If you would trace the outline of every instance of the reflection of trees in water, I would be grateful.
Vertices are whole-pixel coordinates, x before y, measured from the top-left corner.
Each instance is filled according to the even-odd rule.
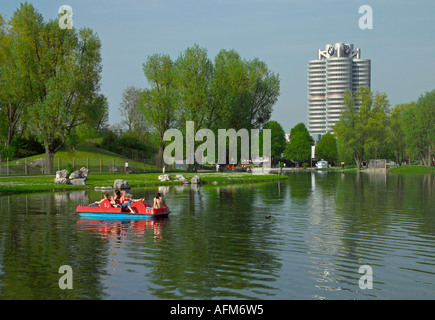
[[[97,299],[103,297],[103,289],[100,279],[106,261],[105,254],[106,247],[103,241],[89,234],[76,232],[75,216],[71,215],[71,208],[76,207],[68,196],[50,193],[33,195],[17,195],[0,198],[1,214],[1,223],[0,232],[2,271],[0,281],[2,289],[0,296],[3,299],[11,298],[16,299],[81,299],[86,298]],[[59,290],[58,282],[61,275],[57,272],[62,265],[70,265],[73,270],[73,290]]]
[[[299,204],[305,205],[307,199],[310,195],[312,191],[311,174],[310,172],[306,173],[300,172],[295,173],[291,173],[289,174],[290,196],[293,202]]]
[[[165,299],[222,297],[227,298],[253,298],[263,290],[269,293],[274,289],[271,283],[275,282],[281,264],[277,259],[273,250],[269,250],[272,245],[268,239],[270,235],[264,228],[264,215],[255,215],[254,200],[266,190],[248,185],[230,185],[226,186],[204,186],[193,189],[189,186],[185,190],[183,211],[177,212],[176,221],[171,223],[171,230],[163,242],[159,243],[159,250],[153,251],[154,255],[145,262],[153,271],[148,274],[149,280],[156,285],[147,289],[153,296]],[[257,223],[260,218],[262,223]]]

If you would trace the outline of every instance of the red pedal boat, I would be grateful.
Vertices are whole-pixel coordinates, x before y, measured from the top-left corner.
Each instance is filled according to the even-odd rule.
[[[81,216],[101,218],[148,218],[153,217],[160,218],[164,218],[168,216],[170,212],[169,208],[165,206],[161,208],[154,208],[146,201],[138,201],[131,203],[131,207],[135,212],[134,214],[129,211],[131,210],[123,210],[118,207],[113,207],[108,200],[104,200],[99,207],[87,206],[77,206],[76,212],[78,212]]]

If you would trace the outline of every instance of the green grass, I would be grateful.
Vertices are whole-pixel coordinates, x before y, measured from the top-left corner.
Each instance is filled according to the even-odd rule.
[[[115,165],[123,171],[125,160],[129,160],[129,167],[136,172],[159,172],[155,165],[146,164],[142,162],[135,161],[131,159],[109,151],[94,146],[80,145],[76,147],[74,152],[70,152],[65,149],[58,151],[54,156],[53,166],[55,171],[65,169],[66,169],[68,164],[73,165],[75,170],[85,167],[89,168],[94,172],[99,172],[101,167],[103,172],[107,172],[110,165]],[[9,161],[9,167],[13,175],[14,174],[24,174],[24,164],[25,160],[28,164],[38,159],[45,158],[45,154],[41,154],[17,160]],[[30,168],[28,172],[30,174],[37,172],[39,173],[43,170],[39,167],[32,171]],[[1,167],[6,168],[6,162],[4,160]],[[17,165],[17,161],[21,162],[21,165]]]
[[[392,168],[387,171],[391,172],[395,172],[399,173],[404,172],[420,172],[431,173],[435,173],[435,167],[430,167],[415,165],[408,166],[410,165],[406,166],[399,166]]]
[[[54,183],[54,176],[40,176],[18,177],[4,177],[0,178],[0,194],[28,192],[41,192],[56,191],[79,190],[87,189],[97,187],[104,187],[108,186],[113,187],[114,181],[117,179],[127,180],[132,187],[159,185],[174,185],[183,183],[175,180],[163,182],[159,181],[158,176],[162,173],[130,174],[93,174],[91,171],[85,186],[62,185]],[[273,174],[265,175],[254,175],[246,173],[180,173],[190,180],[196,174],[206,183],[234,183],[257,182],[282,179],[286,179],[286,176]],[[172,173],[167,173],[174,178],[177,173]]]

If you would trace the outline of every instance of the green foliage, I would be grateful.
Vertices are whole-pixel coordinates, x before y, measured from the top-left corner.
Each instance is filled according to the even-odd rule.
[[[287,144],[285,137],[285,132],[281,125],[276,121],[270,121],[262,128],[271,130],[271,156],[275,163],[281,158],[281,154],[285,151]],[[259,146],[260,144],[260,151],[262,151],[263,138],[262,131],[260,133]]]
[[[309,161],[311,154],[311,147],[314,143],[313,139],[310,135],[304,123],[300,123],[291,129],[290,136],[290,140],[287,146],[286,150],[285,155],[289,160],[296,161],[300,162]]]
[[[317,144],[315,152],[316,158],[319,160],[323,159],[327,161],[331,164],[336,164],[338,160],[337,146],[337,142],[335,137],[330,133],[326,133]]]
[[[371,154],[376,158],[378,151],[382,146],[385,141],[386,133],[388,102],[385,94],[377,93],[373,93],[368,87],[359,87],[354,94],[348,90],[344,96],[344,109],[341,115],[340,121],[336,123],[333,129],[336,136],[340,142],[340,151],[347,157],[352,156],[357,166],[357,170],[360,170],[360,165],[367,153]]]
[[[102,67],[100,51],[101,45],[99,38],[92,30],[85,28],[79,30],[59,28],[58,19],[45,22],[41,14],[30,4],[26,2],[15,11],[9,22],[10,28],[7,32],[8,40],[3,39],[3,43],[8,43],[7,50],[2,50],[3,56],[0,61],[5,61],[1,66],[0,73],[2,81],[0,88],[0,94],[10,107],[12,116],[7,120],[9,129],[8,136],[10,141],[18,122],[36,137],[45,146],[46,154],[46,173],[52,173],[52,162],[54,154],[65,144],[76,127],[87,124],[93,127],[99,127],[107,117],[107,103],[102,95],[98,93]]]
[[[66,169],[68,172],[68,174],[70,174],[75,170],[73,164],[71,163],[67,163],[67,165]]]
[[[112,131],[105,131],[101,144],[98,145],[104,149],[119,154],[123,155],[127,154],[127,150],[132,149],[140,152],[141,158],[152,158],[155,153],[157,148],[154,135],[148,133],[140,140],[136,136],[125,133],[121,135],[118,135]]]
[[[174,64],[169,55],[163,55],[155,54],[148,57],[146,62],[143,65],[143,70],[146,78],[151,88],[143,90],[138,102],[138,110],[142,113],[144,121],[157,132],[159,148],[158,149],[158,160],[157,167],[160,168],[163,166],[163,153],[165,145],[163,139],[164,134],[168,129],[173,127],[177,118],[177,103],[178,95],[176,94],[174,76]]]
[[[432,166],[432,158],[435,152],[435,89],[430,92],[427,92],[423,95],[421,95],[415,104],[412,104],[402,112],[403,130],[405,143],[411,154],[419,157],[422,163],[428,166]]]
[[[273,106],[279,94],[279,76],[271,72],[265,63],[257,59],[249,61],[243,60],[236,51],[221,50],[212,62],[209,58],[206,49],[195,45],[184,50],[174,62],[166,55],[151,55],[143,66],[150,88],[144,90],[140,103],[140,108],[149,124],[159,133],[161,139],[158,158],[162,159],[164,150],[163,135],[168,128],[177,128],[185,135],[186,121],[194,121],[195,131],[205,128],[210,129],[217,133],[217,129],[243,129],[260,128],[269,120]]]

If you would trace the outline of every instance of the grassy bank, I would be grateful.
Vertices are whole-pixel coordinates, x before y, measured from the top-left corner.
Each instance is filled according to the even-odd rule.
[[[414,172],[412,173],[418,172],[431,173],[435,173],[435,167],[431,167],[421,166],[412,165],[410,166],[399,166],[392,168],[388,170],[389,172],[400,173],[408,173]]]
[[[20,193],[29,192],[39,192],[58,191],[77,190],[92,189],[96,187],[104,187],[108,186],[113,187],[115,179],[122,179],[128,181],[132,187],[147,186],[156,186],[181,184],[183,183],[175,180],[162,182],[157,177],[162,173],[147,173],[145,174],[90,174],[85,186],[64,185],[53,183],[54,176],[9,177],[0,178],[0,194]],[[269,181],[273,180],[286,179],[286,176],[274,174],[262,175],[254,175],[246,173],[181,173],[189,180],[196,174],[206,183],[239,183]],[[176,173],[167,173],[175,178]]]
[[[159,172],[155,165],[141,162],[94,146],[78,145],[73,151],[69,151],[64,148],[54,155],[53,165],[54,171],[65,169],[70,165],[73,171],[85,167],[89,168],[94,172],[112,172],[116,170],[123,173],[125,160],[128,160],[130,169],[138,173],[151,172]],[[7,161],[3,157],[2,162],[2,173],[6,174],[6,166],[8,166],[11,175],[25,175],[25,166],[27,163],[29,175],[40,174],[42,170],[41,164],[34,165],[37,161],[45,158],[45,153],[24,158]],[[146,160],[151,162],[151,160]]]

